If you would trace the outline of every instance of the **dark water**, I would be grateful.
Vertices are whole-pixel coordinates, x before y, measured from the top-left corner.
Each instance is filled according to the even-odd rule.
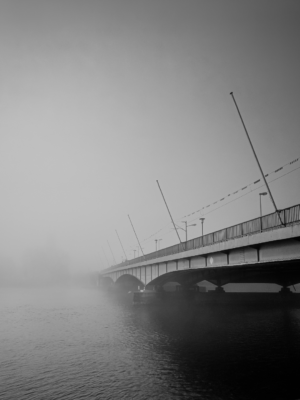
[[[133,306],[129,295],[119,295],[88,288],[0,290],[0,400],[39,399],[195,399],[275,399],[300,398],[299,368],[300,362],[300,310],[283,308],[271,309],[239,309],[183,305],[182,307]]]

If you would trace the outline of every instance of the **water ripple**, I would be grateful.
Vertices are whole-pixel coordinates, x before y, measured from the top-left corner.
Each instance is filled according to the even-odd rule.
[[[0,400],[83,399],[204,399],[218,400],[222,399],[285,398],[296,398],[300,396],[296,366],[300,357],[300,311],[283,309],[265,310],[235,310],[187,306],[177,307],[137,307],[132,305],[132,299],[127,295],[117,295],[93,289],[71,288],[61,289],[31,290],[18,289],[0,292],[0,353],[1,357],[0,372]]]

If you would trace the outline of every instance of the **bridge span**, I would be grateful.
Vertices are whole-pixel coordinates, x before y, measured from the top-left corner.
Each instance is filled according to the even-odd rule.
[[[175,282],[187,288],[203,281],[208,281],[217,286],[216,290],[223,291],[222,286],[231,283],[275,283],[282,286],[286,291],[288,286],[300,283],[300,204],[280,211],[280,219],[277,212],[239,224],[148,254],[144,256],[115,265],[100,272],[103,281],[118,283],[131,281],[143,287],[160,289],[167,282]]]

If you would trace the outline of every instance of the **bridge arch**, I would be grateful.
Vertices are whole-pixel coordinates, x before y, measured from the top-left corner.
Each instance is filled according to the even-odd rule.
[[[108,287],[114,285],[114,282],[112,278],[108,276],[102,276],[101,279],[100,283],[104,286]]]
[[[134,290],[143,289],[145,286],[144,282],[143,282],[135,276],[131,274],[125,273],[127,274],[122,274],[122,275],[118,277],[115,283],[118,287],[130,290]]]

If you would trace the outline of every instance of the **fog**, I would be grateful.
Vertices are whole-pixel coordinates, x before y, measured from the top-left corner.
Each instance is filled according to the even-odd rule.
[[[178,223],[187,215],[260,178],[259,173],[229,93],[234,91],[265,172],[271,172],[297,158],[300,150],[299,77],[299,3],[294,1],[273,1],[271,9],[267,1],[238,2],[232,1],[154,1],[126,0],[82,1],[2,0],[0,6],[1,89],[0,94],[0,181],[1,185],[0,232],[0,265],[2,281],[55,281],[57,275],[62,282],[69,274],[97,271],[120,261],[124,255],[116,234],[116,228],[125,248],[127,258],[133,258],[137,243],[128,219],[130,215],[145,252],[155,251],[155,239],[162,239],[160,246],[165,247],[177,243],[176,233],[170,229],[170,221],[156,184],[159,180],[174,217]],[[207,215],[205,223],[205,233],[259,216],[258,191],[250,189],[245,196]],[[288,165],[270,185],[279,209],[299,203],[299,171]],[[202,227],[197,219],[197,227],[189,229],[189,238],[200,236]],[[263,213],[274,212],[269,199],[263,199]],[[187,218],[192,222],[206,213],[202,212]]]

